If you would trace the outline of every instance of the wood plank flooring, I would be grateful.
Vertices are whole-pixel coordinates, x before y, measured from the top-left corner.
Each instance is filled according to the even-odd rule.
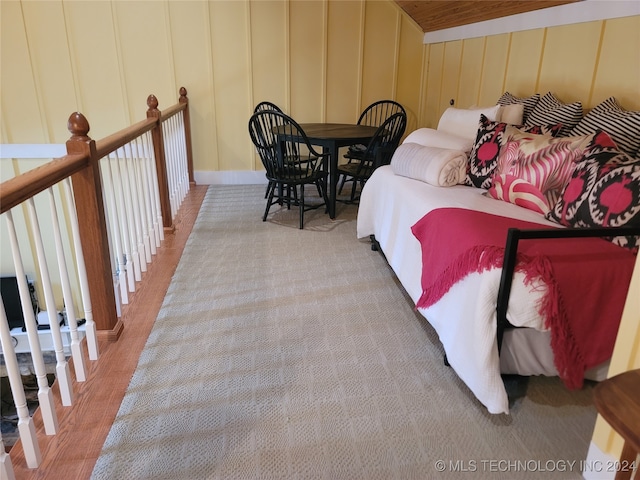
[[[72,407],[63,407],[58,400],[59,393],[55,384],[56,410],[60,427],[57,435],[45,436],[40,413],[36,412],[34,418],[43,460],[38,469],[27,468],[22,447],[19,440],[10,453],[16,478],[21,480],[40,479],[59,479],[80,480],[89,479],[94,466],[137,364],[140,355],[154,322],[195,221],[207,189],[206,185],[192,186],[175,219],[175,231],[167,235],[136,292],[130,295],[130,304],[123,306],[124,331],[117,342],[99,341],[100,357],[96,362],[89,361],[85,351],[87,379],[84,383],[74,383],[74,401]]]

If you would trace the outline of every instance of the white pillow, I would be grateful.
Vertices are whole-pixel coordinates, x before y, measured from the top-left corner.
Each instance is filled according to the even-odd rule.
[[[523,125],[524,104],[518,103],[508,105],[500,107],[497,116],[496,121],[513,125]]]
[[[414,143],[402,143],[395,151],[390,164],[394,174],[407,177],[437,186],[447,187],[463,183],[466,177],[467,155],[464,151],[429,146],[425,146]]]
[[[474,144],[474,140],[449,133],[444,131],[440,131],[430,128],[420,128],[410,133],[401,143],[413,143],[425,146],[435,147],[448,149],[461,150],[465,152],[470,152]]]
[[[483,114],[492,121],[496,121],[500,105],[495,105],[490,107],[467,109],[460,109],[452,107],[447,108],[440,118],[438,125],[437,130],[446,132],[475,141],[481,114]]]

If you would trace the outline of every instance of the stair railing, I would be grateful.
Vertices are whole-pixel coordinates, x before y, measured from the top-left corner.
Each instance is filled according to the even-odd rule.
[[[77,111],[69,117],[68,126],[71,136],[65,145],[67,154],[25,172],[0,184],[0,212],[6,223],[32,364],[38,385],[38,402],[46,435],[54,435],[58,429],[53,392],[49,384],[44,352],[40,340],[45,339],[55,354],[55,377],[59,387],[61,404],[66,407],[73,404],[73,387],[66,354],[71,353],[77,383],[87,380],[81,344],[85,337],[89,360],[95,361],[99,358],[98,340],[117,341],[123,330],[122,305],[130,302],[129,293],[134,292],[167,233],[174,232],[173,220],[193,181],[193,166],[187,90],[181,87],[179,102],[161,113],[156,96],[149,95],[147,118],[99,141],[89,138],[89,121]],[[18,417],[18,428],[27,466],[36,469],[42,460],[36,430],[26,401],[18,356],[15,350],[17,333],[10,329],[4,306],[0,302],[0,336],[4,360]],[[43,313],[34,308],[25,264],[32,265],[31,277],[40,281],[49,328],[45,332],[38,328]],[[0,468],[3,478],[12,478],[11,457],[0,450]],[[52,265],[58,267],[62,299],[56,300],[50,272]],[[77,278],[79,293],[73,291],[70,278]],[[55,246],[55,261],[50,256],[52,239]]]

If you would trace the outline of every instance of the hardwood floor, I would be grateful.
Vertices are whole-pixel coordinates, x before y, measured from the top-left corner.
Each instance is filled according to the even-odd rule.
[[[192,186],[175,219],[175,232],[165,235],[165,239],[136,292],[130,295],[130,304],[123,306],[124,331],[117,342],[99,341],[100,359],[94,362],[89,361],[85,351],[87,379],[84,383],[74,383],[74,401],[72,407],[63,407],[58,400],[59,393],[55,384],[56,408],[59,424],[59,432],[53,436],[45,436],[39,412],[33,415],[42,455],[42,463],[38,469],[27,469],[21,444],[17,443],[10,452],[16,479],[58,479],[81,480],[90,478],[94,466],[137,364],[138,360],[159,310],[192,228],[207,190],[207,186]]]

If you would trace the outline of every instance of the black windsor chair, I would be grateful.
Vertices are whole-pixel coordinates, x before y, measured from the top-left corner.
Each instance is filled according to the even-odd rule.
[[[284,113],[282,109],[274,103],[267,101],[261,101],[256,105],[254,109],[254,114],[263,111],[276,111],[282,113]],[[265,199],[267,198],[271,184],[270,180],[265,191]]]
[[[364,186],[365,182],[378,167],[390,164],[393,154],[398,146],[406,127],[407,119],[405,113],[400,112],[392,115],[382,123],[366,147],[359,161],[343,164],[338,166],[338,174],[347,178],[347,181],[352,181],[352,188],[350,198],[351,203],[356,200],[356,194],[357,184]]]
[[[282,109],[275,104],[271,102],[267,101],[262,101],[256,105],[254,109],[254,113],[257,113],[263,111],[269,111],[273,110],[282,113],[284,113]]]
[[[262,220],[266,221],[271,205],[285,203],[289,209],[292,204],[300,208],[300,218],[299,229],[303,228],[305,211],[328,205],[327,190],[327,172],[322,168],[324,159],[329,153],[318,153],[309,142],[308,138],[300,126],[289,116],[280,112],[267,110],[253,114],[249,121],[249,133],[266,170],[266,176],[269,182],[266,208]],[[305,205],[304,187],[308,184],[315,184],[324,202],[320,205]]]
[[[391,100],[380,100],[373,103],[364,109],[359,118],[356,124],[378,127],[394,114],[398,113],[402,113],[406,116],[406,112],[403,106],[398,102]],[[347,163],[353,163],[361,160],[367,145],[357,144],[349,147],[344,156],[347,160]],[[349,181],[347,176],[342,174],[338,193],[341,193],[345,183]]]

